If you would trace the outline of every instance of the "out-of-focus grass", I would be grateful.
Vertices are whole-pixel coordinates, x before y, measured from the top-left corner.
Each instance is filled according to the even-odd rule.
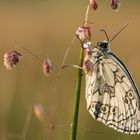
[[[14,140],[19,138],[11,137],[13,135],[21,135],[25,122],[28,111],[31,105],[36,103],[40,103],[43,105],[46,115],[46,122],[40,123],[32,111],[31,121],[28,128],[27,139],[32,140],[39,140],[50,139],[50,130],[47,128],[53,119],[55,125],[59,124],[70,125],[72,116],[73,103],[77,70],[71,68],[63,70],[60,78],[57,84],[57,88],[56,92],[54,91],[55,83],[55,79],[59,66],[62,61],[66,48],[71,44],[71,40],[73,39],[75,31],[82,22],[86,9],[87,1],[63,1],[65,0],[55,1],[50,0],[46,1],[9,1],[4,1],[0,0],[0,58],[1,56],[0,82],[0,137],[7,139]],[[122,0],[122,5],[120,10],[117,14],[111,9],[108,1],[103,2],[99,1],[99,9],[95,12],[91,12],[89,16],[90,21],[94,22],[92,29],[92,39],[94,46],[98,40],[99,41],[105,39],[105,35],[98,31],[102,28],[106,29],[110,38],[125,24],[129,22],[131,24],[111,43],[111,50],[123,60],[130,70],[139,88],[140,87],[139,76],[140,78],[139,51],[140,51],[139,44],[139,38],[140,34],[139,29],[140,22],[139,13],[139,2],[127,1]],[[104,140],[114,139],[118,140],[118,138],[125,140],[138,140],[140,136],[129,136],[118,133],[96,121],[91,117],[86,109],[85,94],[85,84],[83,81],[82,88],[79,119],[78,140],[92,139],[97,140],[104,138]],[[48,56],[53,61],[54,69],[53,73],[48,78],[43,75],[42,70],[42,65],[32,56],[21,49],[17,49],[23,54],[23,58],[16,68],[11,71],[7,72],[3,66],[3,55],[7,50],[11,50],[16,46],[20,46],[20,45],[36,52],[43,57]],[[55,126],[52,135],[54,139],[61,140],[65,140],[69,139],[70,127],[65,127]],[[71,49],[66,62],[68,64],[78,64],[78,60],[80,45],[77,45]],[[52,116],[51,107],[53,104],[54,110]]]

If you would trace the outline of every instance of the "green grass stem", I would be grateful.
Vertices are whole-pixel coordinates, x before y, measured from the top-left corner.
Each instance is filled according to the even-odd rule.
[[[72,127],[71,129],[71,133],[70,140],[76,140],[77,134],[78,119],[79,110],[80,98],[81,85],[82,81],[82,69],[78,69],[77,79],[76,88],[75,94],[74,105],[73,114],[73,118],[71,126]],[[83,66],[84,52],[83,48],[81,47],[80,55],[80,59],[79,66],[81,67]]]

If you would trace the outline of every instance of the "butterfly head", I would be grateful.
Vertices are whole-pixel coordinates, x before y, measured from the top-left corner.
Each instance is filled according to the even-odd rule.
[[[108,49],[109,43],[108,41],[104,40],[102,42],[98,42],[97,45],[101,50],[105,50]]]

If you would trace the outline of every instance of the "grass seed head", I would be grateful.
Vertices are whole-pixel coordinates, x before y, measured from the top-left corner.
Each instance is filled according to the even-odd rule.
[[[45,58],[43,62],[43,71],[46,76],[50,76],[49,75],[52,71],[53,70],[52,63],[49,58]]]
[[[88,26],[81,26],[77,29],[76,34],[77,38],[78,37],[81,42],[90,42],[91,40],[91,36],[90,27]]]
[[[98,8],[97,1],[95,0],[89,0],[89,3],[91,7],[95,10]]]
[[[8,52],[4,54],[4,66],[5,66],[7,70],[11,70],[12,69],[16,66],[20,59],[21,57],[22,59],[22,56],[19,52],[15,51],[10,51],[12,52]]]
[[[113,10],[118,11],[120,6],[120,1],[118,0],[112,0],[111,2],[111,6]]]

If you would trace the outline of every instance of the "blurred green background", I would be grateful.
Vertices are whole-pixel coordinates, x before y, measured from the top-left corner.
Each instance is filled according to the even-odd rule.
[[[73,104],[77,70],[72,68],[67,68],[62,71],[60,79],[56,82],[56,76],[66,50],[71,43],[72,39],[73,39],[78,26],[82,24],[84,18],[88,0],[38,0],[0,0],[0,82],[0,140],[52,140],[69,140],[70,132],[70,125],[72,117]],[[110,40],[126,23],[130,23],[128,27],[112,42],[111,47],[112,51],[127,65],[133,76],[139,88],[140,86],[140,74],[139,55],[140,51],[139,42],[140,32],[139,28],[140,22],[140,1],[122,0],[120,10],[119,12],[115,12],[111,9],[109,1],[105,0],[106,1],[99,1],[97,11],[90,11],[89,20],[95,24],[91,25],[92,35],[92,41],[93,45],[105,38],[104,34],[98,31],[103,28],[107,30]],[[79,117],[78,140],[102,140],[100,139],[109,140],[136,140],[140,139],[140,135],[125,135],[117,132],[92,119],[92,118],[86,109],[85,90],[85,82],[83,77]],[[54,69],[53,73],[49,77],[45,77],[42,71],[42,65],[38,60],[28,53],[21,49],[17,50],[22,53],[23,58],[16,68],[11,71],[7,71],[3,65],[3,54],[9,50],[13,50],[16,46],[23,46],[36,53],[43,58],[47,56],[52,60]],[[66,60],[66,64],[78,64],[80,45],[76,39],[76,46],[72,47]],[[39,121],[33,110],[33,106],[37,104],[41,104],[44,110],[44,121]],[[50,128],[52,123],[54,126],[52,132]]]

